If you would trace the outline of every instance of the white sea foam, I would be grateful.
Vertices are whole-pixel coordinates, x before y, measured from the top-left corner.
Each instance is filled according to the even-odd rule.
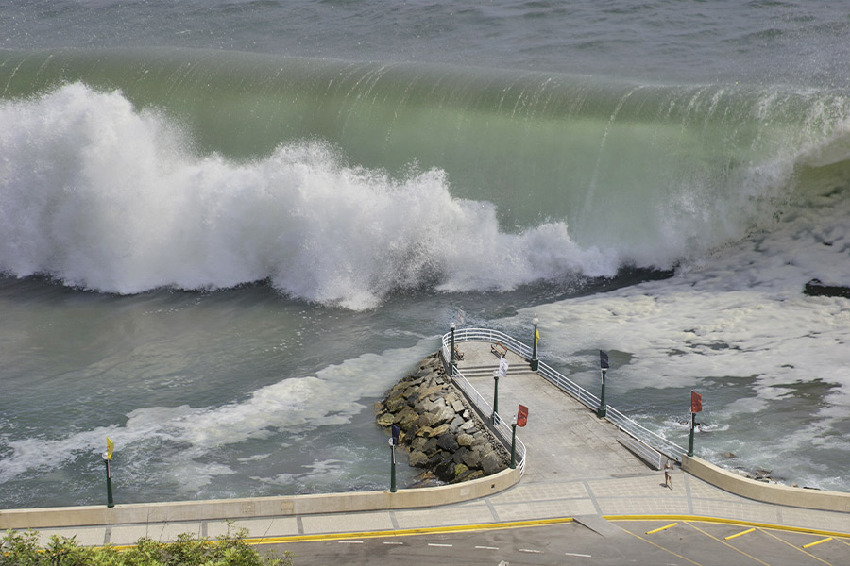
[[[751,468],[767,466],[810,482],[806,461],[818,458],[808,451],[826,445],[847,451],[838,426],[850,415],[850,301],[844,298],[804,296],[803,285],[813,277],[846,284],[850,279],[850,241],[844,225],[850,213],[850,203],[840,192],[812,195],[809,201],[789,208],[772,230],[753,234],[735,245],[726,246],[698,265],[685,266],[671,279],[535,307],[519,314],[515,323],[526,325],[533,315],[540,319],[541,351],[554,350],[560,359],[580,358],[597,349],[630,353],[629,362],[609,375],[628,397],[643,389],[690,388],[704,391],[705,415],[700,415],[714,429],[698,443],[709,453],[733,451]],[[687,416],[687,394],[676,407],[654,406],[651,392],[640,402],[661,417],[653,427],[680,437],[685,421],[663,420],[665,415]],[[823,382],[822,391],[809,398],[796,392],[797,387]],[[596,372],[588,371],[575,376],[592,383]],[[846,481],[821,484],[833,488],[850,489]],[[720,380],[728,384],[722,388],[712,385]],[[584,360],[584,367],[593,367],[593,362]],[[786,407],[782,413],[774,414],[778,407]]]
[[[123,452],[125,465],[141,471],[148,460],[146,453],[154,446],[170,445],[173,453],[168,459],[168,467],[158,472],[174,479],[183,490],[191,492],[208,483],[214,476],[235,473],[226,464],[205,462],[203,458],[216,448],[267,437],[272,429],[286,429],[289,433],[325,425],[346,425],[353,416],[364,409],[361,398],[379,396],[419,359],[433,351],[433,339],[428,339],[413,347],[376,354],[366,354],[323,369],[313,376],[291,377],[253,392],[248,398],[217,407],[155,407],[135,409],[129,413],[125,424],[75,432],[59,439],[29,438],[4,442],[12,453],[0,460],[0,482],[8,481],[34,470],[46,471],[59,468],[85,454],[98,454],[104,450],[107,435],[114,441],[116,452]],[[326,474],[334,470],[331,462],[326,466],[317,465],[314,471],[305,470],[304,474]]]

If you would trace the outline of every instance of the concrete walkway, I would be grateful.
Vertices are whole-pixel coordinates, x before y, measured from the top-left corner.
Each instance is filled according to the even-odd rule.
[[[518,431],[527,448],[527,470],[518,486],[472,502],[432,508],[270,517],[234,521],[234,526],[247,528],[251,538],[269,538],[330,535],[340,533],[362,533],[539,520],[571,517],[605,536],[609,521],[630,519],[634,516],[696,516],[734,521],[850,533],[850,514],[779,506],[756,502],[725,492],[676,469],[672,490],[664,487],[663,474],[650,469],[617,441],[614,427],[531,371],[526,361],[509,352],[509,374],[499,382],[499,409],[506,420],[512,416],[520,403],[529,408],[528,425]],[[225,521],[183,522],[40,529],[41,536],[75,536],[81,545],[130,544],[145,536],[159,540],[175,540],[178,534],[188,532],[211,537],[225,533],[229,527]],[[493,399],[493,372],[500,362],[486,343],[463,343],[459,345],[465,356],[458,367],[486,399]]]

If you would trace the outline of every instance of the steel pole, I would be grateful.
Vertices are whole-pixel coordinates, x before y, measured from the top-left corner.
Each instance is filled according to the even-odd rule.
[[[396,476],[396,467],[395,448],[395,444],[393,444],[391,438],[391,480],[390,491],[394,493],[397,491]]]
[[[107,493],[107,508],[113,508],[114,506],[112,490],[111,474],[110,465],[110,458],[104,458],[106,469]]]
[[[512,427],[513,431],[512,433],[511,456],[511,460],[510,469],[516,469],[516,434],[517,424],[513,422]]]
[[[694,446],[694,439],[695,417],[696,413],[692,412],[691,415],[691,419],[689,439],[689,443],[688,456],[693,458]]]
[[[600,405],[598,409],[597,414],[599,418],[605,418],[607,414],[605,399],[605,380],[606,370],[602,368],[601,372],[602,376],[602,383],[601,394]]]
[[[537,333],[538,320],[536,317],[533,321],[534,328],[533,341],[533,353],[531,361],[531,370],[537,372],[539,366],[539,362],[537,354],[537,341],[538,331]]]

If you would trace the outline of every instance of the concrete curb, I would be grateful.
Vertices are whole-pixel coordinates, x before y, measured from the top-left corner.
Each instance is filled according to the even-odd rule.
[[[519,469],[507,469],[499,473],[466,482],[438,487],[401,490],[394,493],[387,491],[372,491],[216,500],[117,505],[113,508],[99,506],[0,510],[0,529],[22,529],[52,527],[70,527],[94,525],[140,524],[255,518],[259,517],[282,516],[433,507],[478,499],[510,488],[520,481]]]
[[[682,461],[682,469],[692,475],[722,490],[750,499],[762,502],[792,507],[844,512],[850,512],[850,493],[830,491],[819,491],[765,483],[730,472],[699,458],[683,456]]]

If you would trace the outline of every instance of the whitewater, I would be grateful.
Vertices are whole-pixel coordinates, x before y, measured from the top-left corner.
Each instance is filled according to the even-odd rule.
[[[0,64],[0,381],[0,503],[9,507],[97,503],[101,497],[105,437],[114,439],[116,500],[126,502],[385,488],[386,442],[372,421],[371,405],[419,359],[432,352],[450,324],[497,327],[530,344],[532,318],[539,318],[542,358],[593,392],[599,388],[598,349],[609,351],[611,363],[605,401],[677,443],[686,444],[689,391],[700,390],[705,401],[696,453],[730,469],[767,469],[788,483],[847,491],[850,304],[842,297],[807,297],[802,289],[813,277],[833,286],[849,282],[850,103],[840,56],[840,6],[711,9],[577,5],[576,9],[510,3],[458,13],[438,4],[417,39],[352,42],[351,37],[423,21],[424,7],[413,1],[385,21],[368,2],[358,7],[324,2],[296,15],[283,4],[209,5],[193,14],[105,3],[102,21],[116,26],[107,34],[82,6],[63,4],[53,12],[10,6]],[[585,22],[598,36],[623,37],[647,50],[629,59],[620,42],[548,44],[544,14],[570,28]],[[154,19],[164,24],[149,39],[134,35],[128,23]],[[203,26],[226,45],[172,28]],[[39,32],[57,18],[68,25],[63,38]],[[657,23],[661,13],[692,32],[682,35]],[[272,14],[289,32],[270,44]],[[514,47],[488,42],[480,32],[487,29]],[[723,35],[726,44],[707,41],[700,31]],[[320,47],[307,40],[321,31],[328,40]],[[341,11],[357,26],[336,27]]]

